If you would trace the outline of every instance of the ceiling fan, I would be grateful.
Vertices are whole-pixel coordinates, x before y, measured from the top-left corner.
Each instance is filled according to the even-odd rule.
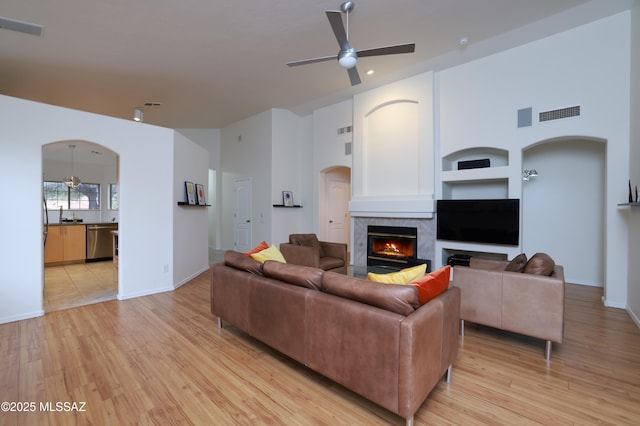
[[[362,83],[356,67],[358,57],[364,57],[408,53],[413,53],[415,50],[415,43],[388,46],[356,51],[349,43],[348,37],[349,25],[349,13],[354,10],[354,1],[344,1],[340,7],[341,11],[325,11],[336,38],[340,47],[340,51],[335,55],[297,61],[286,63],[290,67],[337,59],[339,64],[348,71],[349,78],[352,86]],[[341,12],[346,14],[346,31],[342,19]]]

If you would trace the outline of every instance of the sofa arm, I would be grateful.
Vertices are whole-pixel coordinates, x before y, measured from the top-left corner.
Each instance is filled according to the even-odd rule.
[[[461,289],[460,318],[464,320],[493,327],[500,328],[502,323],[501,315],[502,297],[502,271],[478,269],[464,266],[455,266],[453,276],[453,285]]]
[[[343,243],[325,242],[321,240],[320,244],[324,253],[324,256],[329,257],[337,258],[343,260],[347,265],[347,245]]]
[[[503,283],[502,328],[511,331],[546,340],[562,343],[564,328],[564,296],[565,286],[562,267],[556,266],[556,277],[509,272],[504,272]]]
[[[280,243],[280,251],[287,262],[298,265],[309,266],[319,268],[320,264],[320,247],[304,246],[288,243]]]

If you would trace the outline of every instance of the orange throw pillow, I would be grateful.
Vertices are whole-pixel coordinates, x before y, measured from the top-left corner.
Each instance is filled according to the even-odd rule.
[[[252,249],[248,251],[243,253],[246,257],[251,257],[251,254],[254,254],[269,248],[269,245],[265,242],[267,241],[262,241],[262,242]]]
[[[425,275],[420,279],[410,283],[412,285],[416,286],[418,290],[419,300],[420,307],[432,299],[436,297],[448,288],[450,279],[450,271],[451,267],[448,265]]]

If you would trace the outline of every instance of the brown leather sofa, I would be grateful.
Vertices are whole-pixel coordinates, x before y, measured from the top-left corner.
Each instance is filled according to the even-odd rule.
[[[348,264],[347,253],[347,245],[343,243],[338,243],[319,241],[315,233],[309,234],[289,234],[289,243],[280,243],[280,250],[287,262],[292,264],[309,266],[341,273],[346,273]]]
[[[238,252],[227,251],[222,262],[211,265],[211,312],[218,317],[219,328],[225,321],[317,372],[406,419],[406,425],[412,425],[415,413],[445,373],[448,384],[458,348],[460,289],[453,287],[419,307],[417,289],[412,286],[381,284],[311,267],[268,261],[262,264]]]
[[[562,343],[564,330],[564,289],[565,285],[563,267],[553,264],[551,275],[540,275],[522,272],[504,271],[510,261],[505,261],[472,257],[469,266],[454,266],[452,285],[461,288],[461,332],[464,337],[464,322],[468,321],[541,339],[546,340],[545,358],[550,360],[552,342]]]

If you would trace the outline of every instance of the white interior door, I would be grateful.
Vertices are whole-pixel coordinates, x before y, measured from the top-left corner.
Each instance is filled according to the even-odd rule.
[[[251,215],[252,205],[251,201],[252,197],[252,184],[251,179],[242,179],[235,181],[234,186],[235,209],[234,214],[234,247],[236,251],[244,252],[252,249],[252,230]]]
[[[327,179],[327,238],[329,242],[347,243],[348,237],[347,221],[348,215],[348,195],[349,187],[347,183],[343,181],[329,176]]]

